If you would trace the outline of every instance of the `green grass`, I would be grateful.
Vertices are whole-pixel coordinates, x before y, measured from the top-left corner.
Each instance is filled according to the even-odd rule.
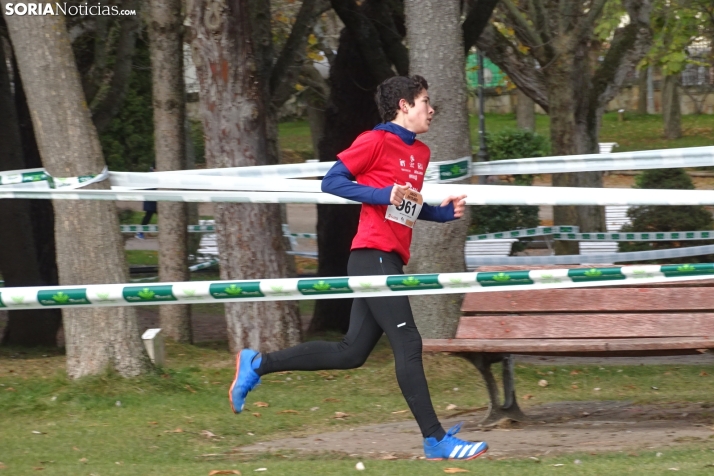
[[[388,344],[383,340],[363,368],[348,371],[290,372],[266,376],[250,398],[245,412],[237,416],[230,412],[225,392],[233,373],[230,356],[220,343],[201,346],[168,345],[168,365],[155,373],[135,379],[124,379],[112,374],[69,382],[64,371],[64,357],[56,350],[19,351],[0,347],[0,460],[8,468],[1,474],[35,474],[34,467],[45,467],[49,474],[67,475],[82,474],[163,474],[182,475],[205,474],[214,469],[240,469],[244,475],[259,467],[268,467],[271,474],[343,474],[353,470],[356,460],[337,455],[316,458],[287,453],[281,456],[235,454],[235,447],[285,436],[303,436],[322,431],[339,430],[371,423],[411,420],[409,413],[392,413],[407,409],[394,377],[394,364]],[[714,379],[704,366],[517,366],[517,387],[520,395],[533,395],[523,406],[554,401],[628,399],[638,402],[711,401]],[[490,474],[542,474],[553,471],[552,464],[568,464],[567,474],[659,474],[674,465],[692,475],[714,461],[714,454],[701,445],[665,451],[665,457],[656,458],[652,449],[632,458],[621,454],[563,456],[543,459],[541,463],[520,459],[434,464],[421,461],[365,461],[372,474],[443,474],[443,468],[459,466]],[[424,360],[432,397],[440,418],[454,414],[445,407],[455,403],[459,411],[486,405],[486,393],[481,380],[468,362],[445,355],[427,355]],[[337,410],[350,414],[346,421],[332,418]],[[200,433],[206,429],[218,437],[210,439]],[[537,385],[540,378],[550,381],[546,388]],[[268,402],[267,408],[253,406],[256,401]],[[576,457],[584,463],[575,467],[572,463]],[[290,409],[299,413],[280,413]]]
[[[599,141],[604,142],[617,142],[620,146],[613,151],[651,150],[656,149],[701,146],[708,146],[714,144],[714,115],[690,115],[682,116],[683,138],[675,140],[667,140],[663,138],[662,115],[640,115],[633,113],[626,113],[624,122],[618,122],[617,113],[604,114]],[[311,159],[312,145],[308,122],[300,121],[280,123],[280,148],[299,152]],[[495,132],[516,126],[515,114],[486,114],[486,131]],[[536,115],[536,132],[546,136],[550,135],[550,118],[545,115]],[[478,150],[478,116],[470,116],[471,141],[474,151]]]

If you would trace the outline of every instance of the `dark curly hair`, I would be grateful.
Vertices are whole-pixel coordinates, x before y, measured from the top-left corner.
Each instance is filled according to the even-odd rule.
[[[397,112],[399,108],[399,100],[405,99],[410,106],[414,106],[416,97],[423,91],[428,90],[428,85],[426,80],[421,76],[415,75],[410,77],[404,76],[397,76],[389,78],[381,83],[377,88],[375,98],[380,116],[384,122],[389,122],[396,118]]]

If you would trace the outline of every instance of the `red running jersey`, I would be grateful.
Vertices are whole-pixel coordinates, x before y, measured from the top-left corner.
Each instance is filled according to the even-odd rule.
[[[357,183],[377,188],[382,188],[396,184],[403,185],[409,182],[414,190],[421,191],[427,166],[430,158],[430,149],[417,139],[412,145],[408,145],[395,133],[380,130],[363,132],[348,149],[338,154],[338,157],[356,179]],[[408,227],[386,219],[387,205],[378,205],[362,204],[357,234],[353,240],[351,249],[369,248],[398,253],[406,265],[410,257],[410,247],[412,236],[412,229]]]

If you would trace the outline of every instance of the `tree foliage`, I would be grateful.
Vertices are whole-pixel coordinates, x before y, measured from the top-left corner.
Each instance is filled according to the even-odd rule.
[[[470,207],[472,223],[469,229],[470,234],[492,233],[523,228],[535,227],[539,225],[538,206],[487,205],[483,206]],[[494,134],[488,134],[486,140],[491,160],[505,160],[548,156],[550,147],[547,138],[531,131],[515,129],[507,129]],[[513,180],[515,185],[530,186],[533,181],[533,175],[514,175]],[[522,241],[513,245],[513,252],[523,251],[526,243]]]

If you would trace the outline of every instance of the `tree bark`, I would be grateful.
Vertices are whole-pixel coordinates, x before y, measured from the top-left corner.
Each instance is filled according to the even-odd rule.
[[[429,94],[436,113],[429,132],[419,138],[431,148],[431,161],[449,160],[471,155],[466,99],[467,95],[464,65],[465,61],[462,35],[459,27],[460,5],[459,0],[406,0],[405,4],[410,58],[410,73],[424,76],[429,82]],[[411,261],[407,269],[409,273],[426,273],[459,272],[465,269],[463,249],[469,223],[467,213],[464,218],[445,224],[418,222],[414,230]],[[450,338],[454,336],[460,313],[462,295],[411,296],[416,323],[426,338]]]
[[[349,147],[359,134],[374,127],[380,121],[373,95],[379,81],[373,77],[359,48],[358,41],[350,30],[346,28],[341,32],[337,54],[330,72],[330,94],[326,107],[324,136],[319,146],[320,161],[334,161],[337,154]],[[318,275],[324,277],[345,276],[352,241],[356,233],[359,219],[360,206],[350,205],[318,205]],[[317,300],[309,329],[310,333],[329,331],[347,332],[352,299]]]
[[[679,79],[678,75],[669,75],[664,77],[662,92],[662,106],[665,138],[669,140],[677,139],[682,137],[681,118],[681,109],[679,87]]]
[[[269,108],[265,78],[269,76],[260,67],[264,66],[258,48],[266,48],[265,44],[255,45],[250,0],[232,0],[227,6],[220,1],[206,0],[194,0],[190,9],[192,51],[200,89],[201,112],[206,138],[206,159],[208,167],[230,167],[263,165],[276,158],[270,157],[267,127]],[[221,278],[225,280],[271,278],[284,277],[288,271],[282,237],[279,207],[272,205],[218,203],[215,208],[218,241],[221,263]],[[299,343],[301,337],[297,309],[294,303],[285,301],[226,304],[226,316],[231,350],[237,351],[244,347],[252,347],[266,353]]]
[[[516,95],[517,102],[516,105],[516,112],[517,128],[531,131],[535,131],[535,102],[518,88]]]
[[[105,164],[98,138],[81,87],[80,81],[63,16],[14,16],[5,17],[28,99],[40,152],[47,171],[55,177],[68,177],[100,173]],[[61,284],[67,286],[100,283],[125,283],[128,277],[115,203],[101,201],[60,200],[55,203],[55,233],[58,250],[58,266]],[[109,366],[124,376],[135,376],[149,369],[150,365],[139,336],[135,311],[132,307],[106,308],[63,309],[67,354],[67,373],[72,378],[104,372]],[[89,187],[108,190],[109,184],[105,181]],[[54,86],[58,80],[62,85],[62,94],[58,94]]]
[[[181,0],[151,0],[149,29],[152,71],[152,86],[156,167],[158,171],[182,170],[185,165],[186,144],[185,127],[186,118],[183,67],[183,54]],[[189,281],[189,274],[187,263],[187,204],[182,202],[158,202],[159,243],[159,277],[162,282]],[[168,337],[178,342],[192,342],[190,305],[165,305],[159,307],[160,325]]]
[[[637,81],[638,91],[637,106],[637,110],[638,114],[644,115],[648,113],[648,69],[643,69],[639,71],[639,76]]]
[[[0,203],[0,240],[0,268],[6,287],[42,285],[49,283],[44,282],[33,231],[31,200],[9,199]],[[25,168],[23,159],[22,140],[18,116],[11,88],[11,82],[4,51],[4,41],[0,36],[0,116],[0,160],[0,170],[17,170]],[[57,343],[56,337],[62,315],[56,310],[39,310],[13,311],[8,312],[8,323],[2,339],[2,344],[20,346],[41,346],[54,347]],[[22,86],[14,82],[15,89]]]

